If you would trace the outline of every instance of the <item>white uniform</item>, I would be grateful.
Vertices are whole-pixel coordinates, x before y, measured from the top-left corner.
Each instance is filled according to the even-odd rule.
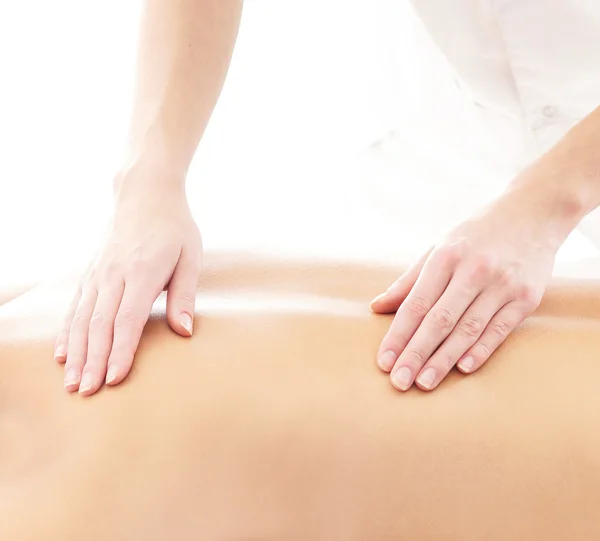
[[[488,126],[495,131],[503,146],[510,149],[515,169],[519,169],[551,147],[574,125],[600,105],[600,0],[412,0],[415,9],[434,41],[453,67],[464,90],[477,105]],[[582,224],[581,230],[600,248],[600,214],[596,211]]]

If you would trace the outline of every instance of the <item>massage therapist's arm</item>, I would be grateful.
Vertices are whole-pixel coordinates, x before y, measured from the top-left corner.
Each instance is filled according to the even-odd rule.
[[[600,107],[576,126],[551,150],[517,177],[504,194],[479,213],[453,230],[385,292],[373,301],[372,308],[381,314],[398,310],[391,327],[379,349],[378,362],[383,371],[391,372],[392,384],[401,391],[410,388],[415,381],[421,389],[430,390],[438,386],[455,364],[464,374],[477,370],[514,329],[538,306],[551,274],[557,250],[581,219],[600,204]]]
[[[240,23],[242,0],[145,0],[140,37],[136,87],[129,138],[121,167],[114,180],[114,210],[106,238],[82,279],[55,346],[55,360],[65,363],[65,389],[87,395],[96,392],[104,381],[114,385],[122,381],[128,372],[153,303],[163,289],[167,288],[167,311],[169,326],[182,337],[192,335],[195,297],[201,257],[201,238],[187,203],[185,189],[186,173],[223,86]]]

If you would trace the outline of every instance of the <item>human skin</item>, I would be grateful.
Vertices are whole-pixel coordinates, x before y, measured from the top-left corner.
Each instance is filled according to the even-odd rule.
[[[105,380],[110,386],[121,382],[128,372],[152,303],[164,288],[169,289],[168,320],[172,330],[186,337],[193,332],[194,295],[202,251],[200,234],[189,209],[184,190],[185,174],[222,88],[239,25],[242,0],[146,0],[143,20],[137,88],[129,147],[115,181],[115,209],[107,237],[82,280],[56,342],[55,357],[65,364],[64,387],[87,395],[96,392]],[[450,231],[423,258],[373,301],[372,310],[381,313],[397,312],[376,356],[380,368],[389,373],[396,389],[407,390],[416,382],[423,389],[434,390],[456,363],[465,373],[477,370],[518,324],[536,309],[551,275],[555,254],[569,233],[600,202],[600,108],[574,127],[557,146],[520,174],[503,194],[479,213]]]
[[[380,313],[397,313],[376,355],[380,369],[391,373],[391,381],[398,390],[408,390],[415,381],[422,390],[434,390],[456,364],[465,373],[475,372],[516,327],[537,308],[550,278],[557,250],[583,217],[600,204],[600,107],[568,132],[556,146],[516,177],[503,195],[451,231],[412,267],[372,302],[373,310]]]
[[[196,317],[203,330],[188,341],[169,331],[162,301],[157,303],[142,338],[134,368],[119,390],[106,387],[90,399],[64,393],[56,383],[61,369],[47,358],[73,283],[50,284],[34,289],[0,307],[0,489],[0,538],[12,541],[88,541],[257,539],[279,541],[396,541],[400,539],[460,541],[561,541],[568,539],[595,541],[600,537],[597,502],[600,479],[600,406],[596,387],[600,372],[600,282],[584,280],[553,282],[536,313],[498,349],[485,368],[467,378],[454,369],[434,395],[415,389],[399,395],[371,361],[392,317],[372,314],[367,300],[401,270],[379,266],[210,255],[206,258]]]
[[[105,381],[110,385],[118,384],[127,375],[153,303],[163,290],[167,289],[167,316],[170,327],[181,336],[192,336],[194,304],[202,251],[201,237],[188,205],[185,188],[187,170],[222,89],[239,27],[242,0],[144,0],[141,25],[136,84],[128,146],[125,150],[120,169],[114,179],[114,208],[106,236],[96,255],[74,290],[74,296],[55,344],[54,357],[65,364],[64,387],[88,395],[97,391]]]

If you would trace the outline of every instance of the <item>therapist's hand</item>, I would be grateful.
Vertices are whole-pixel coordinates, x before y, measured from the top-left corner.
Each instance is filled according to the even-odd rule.
[[[124,379],[130,370],[143,329],[149,317],[153,303],[163,290],[167,288],[167,319],[170,326],[177,334],[188,338],[192,334],[196,292],[202,251],[200,234],[191,214],[183,189],[152,188],[148,186],[142,191],[118,198],[107,237],[97,256],[83,277],[55,346],[55,357],[58,362],[65,362],[64,386],[68,390],[87,395],[95,393],[103,384],[116,385]]]
[[[516,190],[498,199],[481,213],[458,226],[395,282],[372,302],[371,308],[378,313],[397,312],[392,324],[379,349],[377,360],[380,369],[391,373],[392,384],[399,390],[408,390],[415,382],[422,390],[431,390],[438,386],[456,363],[463,373],[470,373],[481,367],[512,331],[537,308],[552,273],[555,255],[564,237],[562,230],[556,225],[547,207],[529,195]]]

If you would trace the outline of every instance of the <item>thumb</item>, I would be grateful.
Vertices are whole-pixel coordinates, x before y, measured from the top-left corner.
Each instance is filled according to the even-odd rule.
[[[184,247],[174,272],[167,289],[167,304],[166,308],[168,325],[179,335],[189,337],[193,332],[196,294],[197,290],[200,267],[199,262],[197,257],[192,257],[190,253]]]
[[[370,307],[374,312],[382,314],[391,313],[397,311],[399,307],[406,297],[414,285],[418,276],[418,272],[413,274],[413,268],[404,274],[390,286],[387,290],[376,297],[371,302]],[[414,274],[417,276],[411,276]]]
[[[412,289],[416,282],[426,261],[431,253],[432,248],[422,256],[420,260],[399,277],[387,290],[376,297],[371,302],[370,307],[372,311],[383,314],[390,313],[397,311],[400,306]]]

